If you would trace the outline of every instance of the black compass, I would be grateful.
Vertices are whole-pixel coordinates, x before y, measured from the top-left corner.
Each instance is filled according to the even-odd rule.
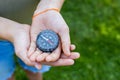
[[[53,32],[55,31],[49,30],[42,30],[44,31],[40,32],[37,38],[36,45],[37,43],[37,46],[41,51],[46,52],[51,52],[55,50],[58,46],[59,42],[59,38],[57,34],[58,33]]]

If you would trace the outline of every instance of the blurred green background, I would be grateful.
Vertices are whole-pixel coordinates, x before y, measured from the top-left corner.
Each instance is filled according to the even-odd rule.
[[[120,0],[66,0],[66,1],[61,12],[63,16],[70,28],[71,37],[72,43],[76,44],[77,48],[76,51],[80,52],[82,57],[76,60],[74,65],[73,66],[61,67],[52,67],[50,71],[45,73],[44,74],[44,80],[120,80]],[[16,80],[27,80],[26,76],[22,69],[19,67],[17,67],[16,74]]]

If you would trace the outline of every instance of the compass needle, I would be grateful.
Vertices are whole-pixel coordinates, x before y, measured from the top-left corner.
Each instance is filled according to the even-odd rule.
[[[37,43],[37,47],[42,51],[45,52],[51,52],[57,48],[59,43],[59,38],[57,34],[58,33],[53,32],[55,31],[47,30],[42,30],[44,31],[40,32],[37,38],[36,45]]]

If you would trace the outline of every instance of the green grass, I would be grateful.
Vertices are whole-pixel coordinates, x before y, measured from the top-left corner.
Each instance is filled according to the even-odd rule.
[[[70,28],[71,37],[72,43],[76,44],[77,47],[76,51],[80,52],[82,57],[76,60],[74,65],[73,66],[63,67],[53,67],[49,72],[45,73],[44,74],[44,79],[47,80],[120,80],[120,34],[120,0],[66,0],[66,1],[62,10],[62,14],[68,24]],[[27,79],[24,72],[18,67],[16,71],[16,76],[17,80],[25,80]]]

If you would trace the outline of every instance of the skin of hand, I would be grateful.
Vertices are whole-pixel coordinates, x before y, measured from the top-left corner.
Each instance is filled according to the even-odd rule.
[[[39,63],[34,63],[30,61],[27,55],[28,49],[30,45],[30,26],[25,24],[21,24],[11,20],[1,17],[0,18],[0,38],[3,39],[7,40],[13,43],[15,48],[15,52],[18,57],[26,64],[30,66],[33,66],[37,64],[38,69],[40,69],[41,64]],[[64,66],[62,65],[66,66],[71,65],[74,63],[74,59],[80,58],[78,57],[80,56],[79,53],[76,53],[74,52],[68,57],[63,54],[62,55],[57,61],[53,62],[42,62],[42,64],[44,64],[54,66]],[[71,50],[74,50],[75,48],[75,47],[73,44],[71,47]]]
[[[15,31],[14,29],[15,33],[13,33],[13,42],[12,42],[15,48],[15,52],[17,56],[18,57],[26,64],[30,66],[34,66],[36,64],[32,62],[31,62],[29,58],[28,59],[27,54],[30,42],[30,38],[29,34],[30,26],[29,25],[19,24],[19,26],[18,24],[16,29]]]
[[[11,20],[1,17],[0,18],[0,38],[7,40],[13,43],[13,44],[15,48],[15,52],[18,57],[24,62],[26,63],[24,64],[30,65],[34,65],[29,59],[27,56],[27,51],[29,47],[30,41],[29,33],[30,27],[30,26],[25,24],[21,24]]]
[[[28,25],[20,24],[16,24],[17,28],[14,28],[13,32],[12,30],[12,35],[13,39],[11,40],[14,40],[10,42],[14,42],[13,43],[15,47],[15,51],[17,56],[24,62],[26,62],[24,63],[30,66],[34,66],[38,69],[41,69],[43,63],[44,64],[52,66],[64,66],[73,65],[74,63],[74,59],[76,59],[80,57],[80,54],[76,52],[71,52],[71,55],[69,57],[63,54],[61,56],[57,61],[53,62],[45,62],[37,63],[30,60],[27,56],[28,49],[30,44],[30,36],[29,38],[30,32],[29,34],[30,26]],[[71,45],[71,50],[74,50],[75,49],[75,45]],[[18,36],[19,34],[19,38]]]
[[[63,52],[62,54],[58,60],[54,62],[46,62],[44,61],[39,63],[52,66],[67,66],[75,64],[74,63],[74,59],[76,59],[80,57],[80,53],[76,52],[71,52],[71,55],[70,56],[66,56]],[[71,45],[70,50],[71,48],[71,51],[75,50],[75,45]],[[38,64],[35,66],[37,69],[41,69],[42,66]]]
[[[56,11],[52,10],[50,11],[48,11],[45,13],[37,16],[33,19],[31,29],[31,44],[29,49],[28,56],[29,57],[31,61],[35,61],[40,62],[45,61],[49,62],[51,61],[55,61],[60,57],[61,49],[61,47],[63,52],[66,56],[70,56],[70,43],[71,45],[69,34],[69,29],[66,23],[60,13]],[[38,49],[37,50],[36,44],[36,40],[37,36],[39,33],[40,32],[43,30],[46,30],[44,29],[49,29],[54,31],[59,35],[61,44],[59,44],[58,48],[50,54],[44,53]]]

